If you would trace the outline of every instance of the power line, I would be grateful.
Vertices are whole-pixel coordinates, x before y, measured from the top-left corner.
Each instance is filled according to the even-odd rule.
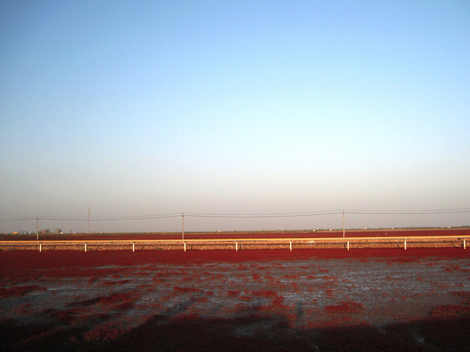
[[[252,214],[240,214],[234,213],[230,214],[210,213],[185,213],[185,217],[186,216],[197,218],[275,218],[298,217],[306,217],[324,215],[331,215],[340,214],[342,211],[335,210],[333,211],[324,211],[310,212],[288,213],[274,213]]]
[[[0,219],[0,222],[8,222],[23,221],[35,219],[35,217],[20,217],[16,218],[10,218]]]
[[[167,218],[172,218],[181,216],[181,213],[174,213],[170,214],[165,214],[133,216],[125,216],[103,217],[90,217],[89,221],[121,221],[144,220],[158,219]],[[39,217],[45,220],[53,220],[76,221],[88,221],[88,218],[88,217],[65,217],[49,216]]]
[[[470,209],[466,208],[462,209],[449,209],[427,210],[383,210],[379,211],[369,210],[353,210],[345,211],[345,213],[353,214],[372,215],[415,215],[438,214],[462,213],[470,213]]]
[[[281,218],[308,217],[343,214],[364,215],[414,215],[470,213],[470,208],[462,208],[460,209],[414,210],[344,210],[317,211],[290,213],[184,213],[184,217],[201,218],[230,218],[234,219]],[[165,214],[144,215],[132,216],[92,217],[52,216],[32,216],[16,217],[0,219],[0,222],[9,222],[35,220],[74,221],[127,221],[162,219],[181,217],[182,213],[169,213]]]

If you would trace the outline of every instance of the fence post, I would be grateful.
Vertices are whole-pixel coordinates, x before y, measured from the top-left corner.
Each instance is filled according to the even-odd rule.
[[[39,243],[39,252],[42,252],[42,243]]]
[[[186,242],[183,242],[184,246],[184,252],[186,252]]]
[[[87,245],[88,244],[84,243],[84,251],[87,252]]]
[[[238,242],[236,242],[236,251],[238,251]]]
[[[406,238],[404,240],[404,250],[408,249],[407,248],[407,245]]]
[[[134,253],[135,251],[135,244],[136,243],[132,242],[132,249]]]
[[[347,250],[349,251],[350,248],[349,241],[347,241]]]
[[[463,248],[466,249],[466,240],[464,237],[463,242]]]
[[[292,241],[290,241],[290,251],[292,251]]]

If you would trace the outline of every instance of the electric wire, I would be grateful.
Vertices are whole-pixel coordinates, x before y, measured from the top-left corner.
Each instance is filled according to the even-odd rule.
[[[0,219],[0,222],[12,222],[16,221],[41,220],[68,221],[88,221],[92,222],[103,221],[131,221],[176,218],[182,216],[196,218],[220,218],[243,219],[276,218],[311,217],[317,216],[336,215],[340,214],[351,215],[421,215],[444,214],[470,213],[470,208],[463,208],[459,209],[445,209],[423,210],[340,210],[318,211],[290,213],[198,213],[173,213],[148,215],[126,216],[91,217],[85,216],[81,217],[63,216],[52,216],[46,215],[15,217]]]

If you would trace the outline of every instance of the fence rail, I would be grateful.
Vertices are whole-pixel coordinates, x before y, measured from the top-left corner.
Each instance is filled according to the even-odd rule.
[[[405,250],[411,247],[459,247],[466,249],[467,241],[470,237],[454,236],[415,236],[409,237],[391,236],[389,237],[362,237],[340,238],[335,237],[327,238],[258,238],[204,239],[190,239],[132,240],[74,240],[14,241],[0,241],[0,251],[23,250],[74,250],[90,251],[103,250],[148,250],[208,250],[229,249],[238,251],[244,249],[287,249],[291,251],[295,249],[309,249],[342,248],[349,250],[353,248],[401,248]]]

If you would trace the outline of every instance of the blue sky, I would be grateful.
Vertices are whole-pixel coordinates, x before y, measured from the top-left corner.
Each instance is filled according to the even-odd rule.
[[[93,217],[146,215],[174,213],[289,213],[334,210],[413,210],[470,208],[470,4],[465,1],[74,1],[2,1],[0,11],[0,219],[35,216],[86,217],[88,207]],[[187,230],[212,230],[341,227],[341,215],[275,219],[187,219]],[[415,226],[444,226],[470,224],[469,213],[404,216],[349,216],[350,227]],[[92,223],[94,231],[177,231],[182,227],[178,218],[152,220]],[[41,227],[86,231],[87,222],[41,221]],[[0,221],[0,231],[35,230],[35,221]]]

